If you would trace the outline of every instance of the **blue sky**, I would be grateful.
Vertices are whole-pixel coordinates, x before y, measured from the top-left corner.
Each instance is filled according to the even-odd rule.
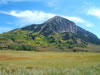
[[[0,33],[6,32],[10,30],[26,26],[26,25],[35,24],[41,23],[52,17],[58,15],[56,16],[61,16],[73,21],[79,26],[95,34],[100,38],[100,0],[0,0]]]

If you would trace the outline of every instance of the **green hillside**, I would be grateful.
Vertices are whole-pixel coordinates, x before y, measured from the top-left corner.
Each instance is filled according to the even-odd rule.
[[[56,51],[73,51],[75,52],[76,50],[81,51],[91,51],[88,49],[92,49],[92,46],[90,46],[91,44],[95,46],[96,47],[98,47],[100,44],[100,40],[97,36],[92,33],[81,28],[77,26],[76,25],[75,23],[69,20],[62,17],[56,16],[48,20],[42,24],[40,24],[34,25],[36,24],[31,25],[21,28],[17,29],[1,34],[0,35],[0,49],[4,49],[21,50],[28,50],[32,51],[33,50],[37,51],[46,50],[46,51],[54,49]]]

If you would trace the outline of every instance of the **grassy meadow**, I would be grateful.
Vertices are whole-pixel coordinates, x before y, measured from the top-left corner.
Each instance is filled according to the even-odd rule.
[[[0,53],[0,75],[100,75],[100,53],[84,52],[74,52],[76,53],[72,52],[42,52],[26,51],[22,51],[6,50],[1,50]]]

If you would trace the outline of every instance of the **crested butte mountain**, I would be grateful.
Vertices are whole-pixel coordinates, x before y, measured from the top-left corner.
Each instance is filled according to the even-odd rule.
[[[9,32],[1,34],[0,37],[0,48],[5,49],[12,49],[21,50],[19,49],[24,50],[30,50],[34,49],[41,50],[54,50],[52,49],[57,50],[75,50],[75,48],[79,49],[83,49],[83,50],[91,48],[91,49],[93,48],[89,45],[98,46],[100,45],[100,39],[98,39],[98,37],[92,33],[83,29],[75,24],[75,23],[69,20],[59,16],[54,16],[56,17],[51,18],[45,22],[41,24],[35,24],[31,25],[18,29],[13,30]]]

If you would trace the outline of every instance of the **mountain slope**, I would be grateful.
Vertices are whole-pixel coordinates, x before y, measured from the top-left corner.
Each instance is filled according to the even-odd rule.
[[[67,33],[65,32],[72,33],[76,34],[76,36],[80,38],[80,39],[85,41],[88,42],[95,44],[100,44],[100,41],[97,37],[97,36],[92,33],[85,30],[76,25],[75,23],[69,20],[62,17],[56,16],[48,20],[42,24],[38,25],[32,25],[27,27],[21,28],[24,30],[30,30],[35,32],[39,32],[44,35],[47,36],[54,33],[65,33],[63,32]]]
[[[32,25],[27,27],[21,28],[27,30],[32,30],[28,28],[32,28],[33,31],[38,31],[39,28],[39,31],[44,31],[48,30],[48,31],[61,33],[66,32],[70,32],[75,33],[77,31],[77,27],[74,22],[70,21],[67,19],[57,16],[54,17],[48,20],[42,24],[38,25],[38,28],[37,25]],[[34,30],[34,28],[35,28],[35,29]]]
[[[8,45],[8,43],[13,44],[25,44],[30,45],[41,48],[42,47],[48,47],[59,48],[63,50],[68,49],[72,49],[76,47],[85,48],[86,48],[88,44],[94,44],[99,45],[100,43],[100,39],[98,39],[98,37],[92,33],[83,29],[75,24],[75,23],[69,20],[59,16],[56,16],[52,18],[41,24],[35,24],[28,26],[18,29],[16,29],[6,33],[0,35],[1,37],[0,36],[1,43]],[[6,48],[8,47],[7,45]],[[5,41],[6,39],[6,43]]]

